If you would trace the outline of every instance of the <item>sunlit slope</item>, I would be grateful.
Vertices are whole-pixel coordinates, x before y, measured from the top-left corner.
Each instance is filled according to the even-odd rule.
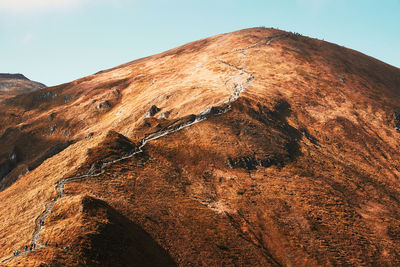
[[[0,196],[1,217],[0,256],[6,265],[119,265],[123,266],[214,265],[265,266],[398,265],[400,249],[399,132],[395,129],[400,127],[400,70],[355,51],[329,43],[273,29],[254,28],[212,37],[188,44],[154,56],[138,60],[65,84],[8,99],[0,103],[1,129],[0,144],[4,151],[3,162],[10,161],[13,153],[17,158],[11,171],[4,176]],[[24,245],[35,244],[33,251],[24,252]],[[23,252],[14,258],[12,251],[16,249]]]
[[[22,94],[27,93],[47,87],[43,84],[29,80],[24,75],[20,74],[14,74],[0,73],[0,101],[5,100],[3,99],[10,98]]]

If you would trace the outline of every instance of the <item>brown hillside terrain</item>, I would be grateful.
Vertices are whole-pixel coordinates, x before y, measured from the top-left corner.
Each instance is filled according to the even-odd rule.
[[[17,95],[30,92],[47,87],[43,84],[36,82],[30,80],[21,74],[14,74],[0,73],[0,101],[4,100],[4,99],[13,97]]]
[[[6,266],[54,266],[77,265],[102,266],[304,266],[366,265],[398,266],[400,262],[400,141],[400,70],[363,54],[331,43],[273,29],[255,28],[216,36],[190,43],[163,53],[131,62],[66,84],[12,97],[0,102],[0,166],[2,170],[0,185],[0,263]],[[6,172],[4,166],[12,161],[12,169]],[[24,246],[31,244],[33,251],[24,251]],[[17,248],[20,255],[12,256]]]

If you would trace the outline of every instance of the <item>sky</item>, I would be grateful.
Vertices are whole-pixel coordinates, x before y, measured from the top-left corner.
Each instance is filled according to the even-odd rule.
[[[336,43],[356,50],[400,68],[400,0],[204,0],[44,0],[0,0],[0,73],[22,73],[30,79],[44,83],[49,86],[65,83],[136,59],[164,51],[186,43],[218,34],[257,26],[273,27]]]

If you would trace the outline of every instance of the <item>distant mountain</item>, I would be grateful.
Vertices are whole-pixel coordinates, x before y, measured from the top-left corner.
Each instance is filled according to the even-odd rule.
[[[163,53],[140,59],[64,84],[18,95],[0,102],[0,250],[0,266],[324,266],[400,266],[400,69],[345,47],[292,33],[273,29],[253,28],[211,37],[183,45]]]
[[[0,101],[4,99],[13,97],[17,95],[27,93],[41,89],[47,87],[43,84],[38,82],[32,81],[27,78],[22,74],[18,74],[0,73]]]
[[[0,79],[13,79],[26,80],[30,80],[27,78],[22,74],[16,74],[4,73],[0,73]]]

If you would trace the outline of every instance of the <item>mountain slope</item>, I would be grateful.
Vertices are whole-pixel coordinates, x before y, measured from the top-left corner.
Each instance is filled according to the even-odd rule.
[[[0,73],[0,101],[4,99],[13,97],[17,95],[34,91],[46,87],[45,85],[37,82],[31,81],[22,74],[16,74]]]
[[[0,142],[5,159],[16,155],[15,168],[1,181],[0,207],[4,214],[1,218],[0,254],[5,265],[69,264],[108,265],[251,265],[323,266],[328,265],[398,265],[400,252],[399,183],[399,134],[396,129],[399,122],[400,70],[352,50],[322,41],[272,29],[255,28],[216,36],[191,43],[157,55],[135,61],[65,84],[10,98],[0,103]],[[32,242],[37,246],[33,251],[13,258],[9,251],[22,248]]]

